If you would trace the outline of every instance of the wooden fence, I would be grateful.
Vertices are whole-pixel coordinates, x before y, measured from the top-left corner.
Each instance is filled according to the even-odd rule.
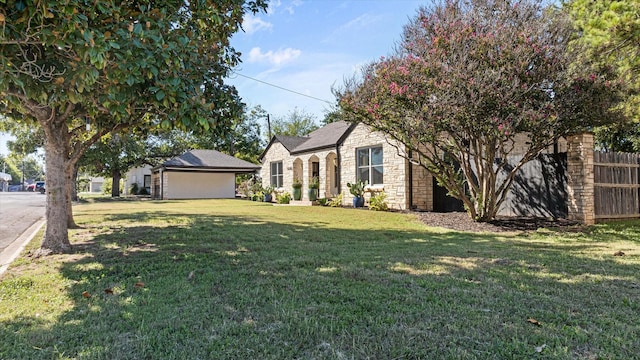
[[[605,153],[596,151],[594,154],[594,195],[595,219],[612,219],[635,218],[640,217],[640,154],[618,153]]]

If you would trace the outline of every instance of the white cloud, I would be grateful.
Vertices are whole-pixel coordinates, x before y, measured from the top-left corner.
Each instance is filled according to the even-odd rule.
[[[269,6],[267,11],[269,15],[275,14],[276,13],[278,8],[282,6],[283,11],[289,13],[289,15],[293,15],[295,13],[295,9],[303,4],[303,0],[294,0],[290,1],[288,5],[284,5],[282,4],[282,0],[274,0],[269,3]]]
[[[297,49],[288,48],[275,51],[270,50],[266,52],[262,52],[261,47],[255,47],[250,50],[249,55],[248,62],[267,62],[274,65],[278,66],[282,64],[293,60],[297,58],[301,55],[301,50]]]
[[[382,17],[381,15],[374,16],[370,14],[365,13],[350,21],[344,24],[338,28],[338,31],[346,31],[356,29],[360,29],[365,28],[374,23],[378,22]]]
[[[256,32],[263,30],[269,30],[273,28],[273,24],[265,21],[258,17],[252,16],[245,16],[243,20],[242,26],[246,33],[250,35]]]

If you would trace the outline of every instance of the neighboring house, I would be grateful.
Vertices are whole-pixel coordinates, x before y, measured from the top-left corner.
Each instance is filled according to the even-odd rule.
[[[89,192],[94,193],[101,193],[102,191],[102,187],[105,181],[104,177],[90,177],[89,180]]]
[[[193,199],[216,198],[235,198],[236,175],[254,173],[259,170],[261,166],[212,150],[192,150],[178,157],[171,159],[152,169],[151,179],[152,189],[151,194],[154,199]]]
[[[0,191],[4,191],[4,192],[8,191],[8,183],[12,180],[12,176],[10,174],[2,172],[0,172]]]
[[[294,137],[275,135],[259,159],[263,166],[260,174],[263,180],[263,185],[271,185],[282,191],[291,192],[294,178],[303,182],[303,200],[307,197],[308,184],[311,178],[318,177],[320,184],[319,197],[332,197],[342,192],[344,205],[351,205],[353,197],[346,184],[361,179],[367,182],[369,191],[365,196],[368,202],[372,192],[384,190],[389,207],[400,210],[411,209],[427,211],[463,211],[461,202],[448,196],[445,189],[436,184],[433,176],[424,167],[413,164],[398,154],[404,147],[400,145],[394,147],[394,140],[387,138],[383,133],[371,130],[366,124],[351,124],[341,120],[327,125],[303,137]]]
[[[142,189],[146,189],[146,194],[151,194],[151,187],[152,167],[149,165],[145,165],[141,167],[136,167],[131,169],[126,173],[124,181],[124,193],[131,195],[138,195],[136,194],[129,194],[133,184],[137,185],[138,192],[140,193]]]

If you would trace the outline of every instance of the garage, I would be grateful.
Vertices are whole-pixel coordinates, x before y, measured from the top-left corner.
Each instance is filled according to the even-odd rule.
[[[157,199],[202,199],[235,198],[235,179],[237,174],[251,174],[259,171],[260,166],[214,150],[192,150],[178,157],[171,159],[152,169],[152,198]]]

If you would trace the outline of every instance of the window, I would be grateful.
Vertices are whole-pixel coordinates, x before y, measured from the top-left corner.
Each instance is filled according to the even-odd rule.
[[[356,173],[357,180],[361,180],[367,182],[371,185],[383,184],[383,149],[381,145],[377,147],[363,148],[357,149],[356,153],[357,159],[357,175]]]
[[[144,181],[143,187],[149,191],[151,186],[151,175],[144,175],[144,178],[143,183]]]
[[[271,185],[277,188],[283,186],[283,165],[282,161],[278,162],[272,162],[271,165]]]

